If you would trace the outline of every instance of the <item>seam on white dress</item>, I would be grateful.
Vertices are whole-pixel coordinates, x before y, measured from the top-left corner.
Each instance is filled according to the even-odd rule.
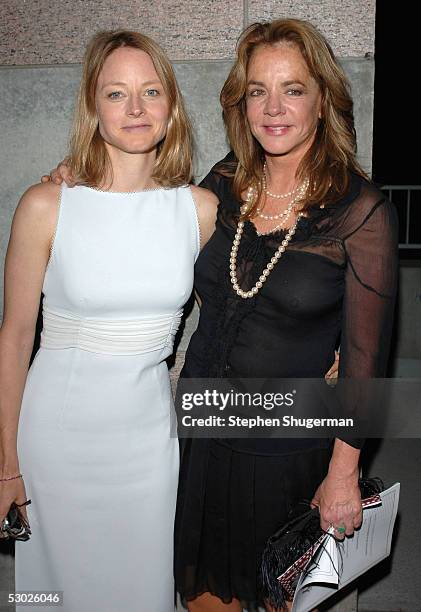
[[[58,200],[57,207],[57,218],[55,227],[53,235],[51,241],[49,253],[49,257],[46,268],[46,273],[49,268],[55,251],[56,236],[58,229],[61,214],[62,202],[62,195],[64,186],[61,184]]]
[[[200,252],[202,243],[203,243],[203,239],[200,224],[198,212],[198,207],[195,199],[190,185],[188,187],[195,214],[195,218],[197,227],[197,242],[198,252],[196,258],[196,260]]]
[[[162,348],[164,349],[169,347],[172,342],[173,345],[173,341],[172,337],[176,319],[179,317],[179,323],[180,325],[183,315],[183,309],[179,309],[181,310],[176,311],[172,316],[168,333],[166,337],[165,342]],[[178,329],[177,329],[174,335],[177,333]]]

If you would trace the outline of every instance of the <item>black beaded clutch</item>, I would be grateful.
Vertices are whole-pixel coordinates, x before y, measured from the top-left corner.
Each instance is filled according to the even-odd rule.
[[[18,505],[13,502],[10,507],[9,512],[2,522],[0,528],[0,538],[6,539],[10,538],[21,541],[25,541],[29,539],[31,534],[31,530],[29,524],[21,512],[19,507],[25,506],[31,503],[31,499]]]

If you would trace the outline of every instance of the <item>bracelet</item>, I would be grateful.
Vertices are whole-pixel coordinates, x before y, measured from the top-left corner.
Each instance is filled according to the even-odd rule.
[[[22,474],[21,473],[17,475],[12,477],[1,478],[0,481],[0,482],[9,481],[20,478],[22,478]]]

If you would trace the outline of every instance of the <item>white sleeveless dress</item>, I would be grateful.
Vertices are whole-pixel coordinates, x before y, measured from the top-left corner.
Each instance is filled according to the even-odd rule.
[[[190,188],[160,189],[124,194],[99,191],[79,186],[72,189],[63,187],[54,245],[44,280],[43,327],[41,345],[29,372],[23,398],[18,434],[18,453],[28,497],[33,501],[27,508],[33,536],[26,542],[16,542],[16,590],[63,590],[64,612],[168,612],[174,609],[173,556],[173,531],[179,463],[178,442],[172,430],[174,415],[166,358],[170,355],[184,305],[192,291],[194,263],[200,248],[199,226]]]

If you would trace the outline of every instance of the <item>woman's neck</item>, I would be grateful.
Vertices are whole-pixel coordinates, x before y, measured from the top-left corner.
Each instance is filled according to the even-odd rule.
[[[114,149],[107,146],[107,150],[111,161],[112,174],[104,178],[104,184],[100,186],[110,191],[121,192],[141,191],[142,190],[156,187],[157,183],[151,178],[156,158],[156,152],[155,150],[148,153],[136,154]]]
[[[272,191],[282,193],[291,190],[296,184],[296,174],[299,163],[297,160],[280,157],[276,157],[266,156],[266,180]]]

